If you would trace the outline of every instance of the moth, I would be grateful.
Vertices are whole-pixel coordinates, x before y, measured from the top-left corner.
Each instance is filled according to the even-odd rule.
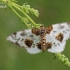
[[[66,42],[70,37],[70,23],[69,22],[66,22],[62,23],[54,24],[52,25],[47,27],[41,26],[39,27],[41,28],[35,28],[23,30],[17,31],[19,32],[14,32],[14,33],[7,37],[7,40],[25,49],[28,53],[33,54],[35,54],[43,51],[43,52],[47,50],[48,52],[55,53],[62,52],[65,48]]]

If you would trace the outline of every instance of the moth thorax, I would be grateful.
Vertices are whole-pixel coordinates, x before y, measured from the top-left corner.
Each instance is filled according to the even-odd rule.
[[[32,28],[32,33],[38,36],[39,34],[40,36],[40,29],[36,28]]]
[[[40,35],[44,35],[46,32],[46,30],[44,26],[40,26]]]

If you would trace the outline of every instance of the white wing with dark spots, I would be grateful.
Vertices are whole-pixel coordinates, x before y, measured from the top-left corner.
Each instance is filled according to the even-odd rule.
[[[17,45],[22,47],[28,52],[32,54],[38,53],[42,51],[39,49],[38,50],[37,43],[41,42],[40,41],[40,37],[35,35],[31,32],[31,29],[29,29],[27,30],[19,31],[14,33],[7,37],[7,40]]]
[[[69,39],[70,37],[70,24],[68,23],[62,23],[60,24],[56,24],[52,25],[53,28],[51,32],[50,31],[50,36],[55,39],[57,39],[56,36],[57,36],[61,33],[63,36],[63,38],[61,42],[63,42]]]
[[[50,52],[55,53],[62,52],[65,48],[66,42],[70,37],[70,24],[68,23],[63,23],[59,24],[56,24],[52,25],[53,28],[49,35],[50,36],[49,40],[50,39],[51,42],[52,40],[52,47],[47,50]],[[47,37],[46,38],[48,41]]]
[[[50,48],[46,49],[50,52],[55,53],[61,52],[65,49],[66,41],[61,43],[62,42],[57,41],[59,40],[55,40],[48,34],[46,34],[46,43],[49,42],[52,44]],[[48,47],[48,46],[47,45],[47,47]]]

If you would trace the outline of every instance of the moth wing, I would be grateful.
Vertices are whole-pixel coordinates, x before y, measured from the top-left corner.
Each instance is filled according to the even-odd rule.
[[[19,46],[20,46],[25,49],[28,53],[35,54],[41,52],[41,50],[37,47],[37,43],[41,42],[40,41],[40,36],[37,36],[32,33],[31,29],[26,29],[28,30],[24,30],[16,32],[7,37],[7,40]]]
[[[46,49],[50,52],[55,53],[61,52],[65,49],[66,41],[62,42],[62,43],[57,40],[52,38],[49,34],[46,34],[46,43],[49,42],[52,44],[50,48]]]
[[[46,38],[47,42],[51,42],[52,44],[51,48],[48,48],[48,51],[54,53],[62,52],[65,48],[66,42],[70,37],[70,24],[68,23],[64,23],[60,24],[56,24],[52,25],[52,29],[53,28],[50,32],[49,34],[46,34]],[[62,34],[62,36],[60,35],[58,34]],[[57,37],[58,37],[58,38],[57,39]]]
[[[64,42],[70,38],[70,23],[65,22],[65,23],[58,24],[60,23],[52,25],[52,31],[51,29],[50,35],[52,38],[61,42]]]

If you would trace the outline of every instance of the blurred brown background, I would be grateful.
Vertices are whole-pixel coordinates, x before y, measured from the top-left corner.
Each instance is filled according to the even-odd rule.
[[[17,14],[14,14],[11,10],[1,9],[0,7],[0,70],[70,70],[70,68],[66,66],[58,60],[54,60],[53,57],[52,53],[47,52],[47,51],[43,53],[44,52],[40,53],[37,54],[33,55],[32,55],[28,53],[23,49],[7,41],[6,42],[6,37],[12,33],[16,31],[22,30],[28,28],[26,27],[25,27],[16,15]],[[33,20],[37,23],[41,23],[45,25],[47,27],[49,25],[56,24],[54,23],[66,22],[70,22],[70,0],[18,0],[18,4],[22,5],[24,3],[28,3],[32,7],[38,10],[40,14],[38,18],[36,18],[32,16]],[[66,47],[63,53],[64,54],[70,59],[70,40],[68,40],[66,46]]]

